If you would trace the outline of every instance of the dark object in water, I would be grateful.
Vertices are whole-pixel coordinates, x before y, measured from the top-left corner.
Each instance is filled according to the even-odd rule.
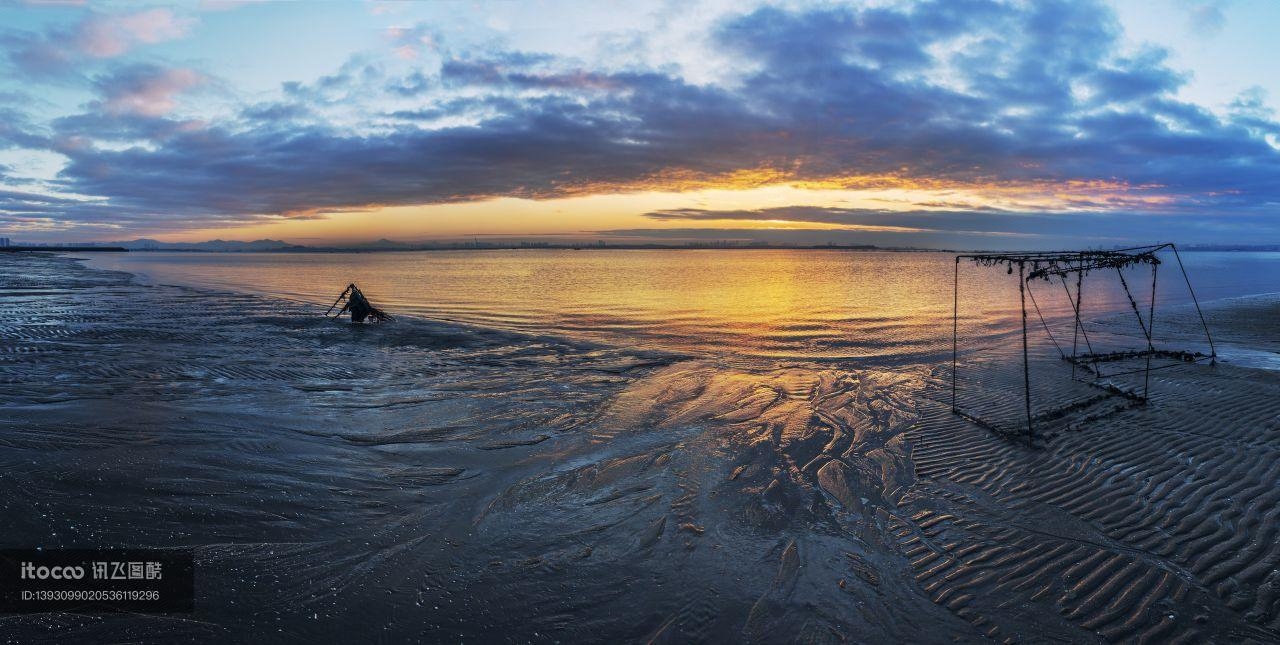
[[[376,322],[391,321],[392,317],[381,310],[371,305],[359,288],[352,282],[339,296],[324,315],[328,316],[339,303],[343,303],[342,307],[333,317],[338,317],[349,311],[351,316],[351,321],[356,323],[363,322],[368,318]]]

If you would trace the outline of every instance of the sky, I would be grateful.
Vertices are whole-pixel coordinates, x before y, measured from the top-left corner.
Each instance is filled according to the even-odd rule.
[[[1038,248],[1147,243],[1280,244],[1280,79],[1271,68],[1280,57],[1280,3],[1269,0],[852,0],[844,2],[681,0],[646,2],[246,2],[207,0],[168,4],[0,1],[0,235],[27,242],[116,241],[144,237],[170,241],[278,239],[303,245],[446,240],[635,242],[748,241],[982,248]]]

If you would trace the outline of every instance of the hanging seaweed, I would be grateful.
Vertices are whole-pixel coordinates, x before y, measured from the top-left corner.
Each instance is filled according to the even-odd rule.
[[[361,291],[355,284],[351,282],[325,313],[326,317],[342,303],[342,307],[332,317],[336,318],[341,316],[349,311],[352,322],[359,323],[369,320],[376,322],[391,321],[392,317],[370,303]]]
[[[1096,269],[1121,269],[1138,265],[1159,265],[1161,261],[1156,252],[1172,246],[1171,244],[1104,251],[1027,252],[962,255],[957,257],[969,260],[982,267],[1007,266],[1007,273],[1012,274],[1015,267],[1029,268],[1027,280],[1050,280],[1055,277],[1076,273],[1087,274]]]

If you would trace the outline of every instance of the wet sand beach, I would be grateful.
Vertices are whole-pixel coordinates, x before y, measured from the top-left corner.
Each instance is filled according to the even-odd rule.
[[[196,612],[168,615],[0,615],[0,634],[6,642],[324,641],[339,633],[364,634],[369,642],[1280,642],[1280,372],[1258,368],[1280,349],[1280,299],[1221,300],[1206,308],[1218,340],[1248,360],[1179,366],[1152,373],[1152,401],[1143,407],[1100,400],[1044,424],[1035,443],[1004,438],[950,414],[950,361],[910,359],[871,361],[743,355],[727,361],[699,353],[401,316],[388,326],[356,326],[322,319],[314,306],[262,296],[141,283],[128,273],[91,268],[62,256],[11,254],[0,261],[0,547],[194,547],[197,560]],[[1006,355],[964,360],[975,392],[999,393],[1020,376]],[[1184,307],[1159,320],[1162,336],[1194,337],[1197,322]],[[1071,388],[1046,386],[1036,395],[1047,407],[1082,395]],[[1055,365],[1045,346],[1035,347],[1036,364]]]

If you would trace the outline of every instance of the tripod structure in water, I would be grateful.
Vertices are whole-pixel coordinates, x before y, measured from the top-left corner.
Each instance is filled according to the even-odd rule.
[[[370,319],[374,322],[381,322],[393,320],[390,315],[371,305],[359,288],[354,283],[350,283],[325,313],[326,317],[342,303],[342,307],[332,317],[336,318],[350,311],[351,321],[358,323]]]

